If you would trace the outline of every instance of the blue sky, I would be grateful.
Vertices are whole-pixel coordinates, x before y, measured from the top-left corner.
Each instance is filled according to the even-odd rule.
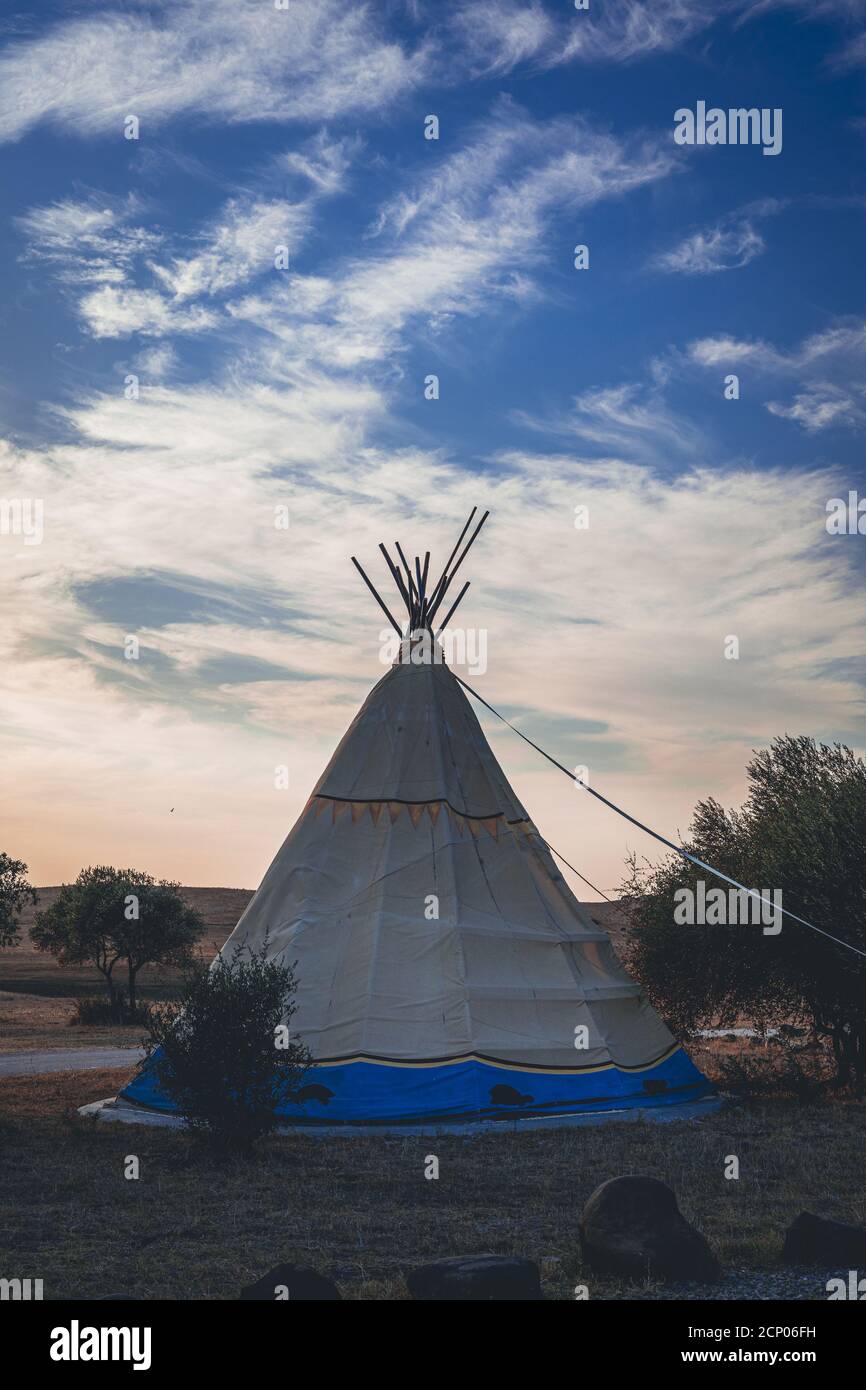
[[[482,692],[566,762],[588,766],[593,783],[669,834],[685,827],[697,796],[739,800],[748,750],[785,730],[863,744],[863,536],[827,536],[826,501],[864,483],[866,313],[863,271],[866,28],[854,0],[659,0],[653,3],[408,3],[347,6],[334,0],[194,0],[142,3],[21,6],[0,31],[0,276],[4,319],[0,363],[0,498],[42,501],[45,536],[33,545],[13,527],[0,537],[4,601],[1,733],[8,772],[4,849],[26,859],[39,883],[67,877],[87,862],[124,862],[191,882],[255,884],[381,664],[378,619],[347,560],[352,551],[374,564],[378,539],[445,552],[473,503],[493,512],[473,557],[463,621],[489,634]],[[607,889],[616,885],[629,833],[538,765],[514,736],[490,729],[494,747],[547,837]],[[673,143],[674,111],[697,104],[782,109],[783,147],[776,157],[756,146],[682,147]],[[590,247],[589,270],[574,270],[575,244]],[[726,374],[739,375],[740,399],[723,398]],[[577,505],[589,506],[589,530],[574,529]],[[439,376],[439,399],[424,399],[427,375]],[[290,768],[288,792],[273,787],[279,765]],[[741,642],[739,660],[722,655],[729,634]],[[439,140],[423,138],[428,115],[439,118]],[[278,505],[290,511],[288,532],[273,526]],[[141,643],[136,662],[123,656],[129,634]],[[123,138],[128,116],[139,119],[138,139]]]

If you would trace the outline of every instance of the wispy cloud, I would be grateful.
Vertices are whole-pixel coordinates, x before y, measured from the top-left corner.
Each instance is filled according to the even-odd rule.
[[[730,7],[730,0],[667,0],[648,5],[639,0],[625,0],[615,6],[605,6],[600,19],[595,20],[579,33],[577,52],[583,58],[613,60],[626,62],[677,48],[716,22]],[[586,18],[590,12],[577,18]]]
[[[170,343],[162,343],[146,349],[138,354],[135,360],[135,365],[138,371],[144,374],[145,378],[154,381],[161,381],[176,368],[178,359],[176,351]]]
[[[306,180],[322,195],[334,195],[344,188],[348,172],[364,145],[360,136],[333,138],[325,130],[321,130],[304,144],[280,157],[277,162],[279,167]]]
[[[672,449],[677,455],[698,454],[701,441],[698,431],[689,421],[673,412],[664,400],[660,390],[633,383],[626,383],[615,387],[597,388],[583,393],[574,399],[571,410],[563,414],[535,417],[523,412],[515,412],[515,417],[520,423],[541,432],[582,441],[609,455],[650,465],[669,463]]]
[[[747,363],[767,372],[793,372],[822,363],[832,357],[861,356],[866,350],[866,323],[856,322],[832,327],[807,337],[799,346],[788,350],[780,349],[761,339],[739,339],[724,334],[696,340],[688,346],[688,354],[692,361],[701,367],[715,367],[727,364]]]
[[[835,56],[834,63],[840,69],[854,69],[866,67],[866,31],[863,31],[850,39]]]
[[[497,117],[478,128],[458,154],[444,161],[440,169],[382,209],[363,257],[338,264],[327,277],[293,277],[287,290],[280,285],[230,304],[231,314],[272,333],[300,357],[343,368],[378,361],[399,350],[399,337],[410,321],[424,320],[431,331],[441,330],[454,316],[473,313],[505,300],[519,300],[533,294],[532,271],[545,259],[544,233],[554,210],[591,206],[605,199],[617,198],[666,176],[676,166],[672,152],[647,141],[631,144],[597,132],[575,120],[536,121],[509,104],[500,105]]]
[[[765,401],[766,408],[772,415],[795,422],[811,434],[831,426],[859,427],[864,419],[862,382],[866,355],[866,322],[849,321],[808,336],[799,344],[785,350],[761,339],[739,339],[723,334],[694,341],[687,348],[684,360],[703,369],[724,371],[747,368],[760,378],[799,379],[800,388],[789,402]],[[825,376],[831,370],[835,378],[831,383]]]
[[[456,10],[452,19],[452,32],[456,40],[462,46],[464,59],[476,73],[486,76],[508,72],[520,64],[538,58],[550,60],[553,52],[560,51],[562,39],[566,32],[537,0],[531,0],[528,4],[513,0],[492,5],[483,0],[471,0]]]
[[[824,21],[841,25],[850,32],[851,27],[861,25],[863,20],[863,6],[860,0],[739,0],[740,20],[749,20],[774,11],[787,12],[799,15],[803,21]],[[866,32],[861,31],[845,39],[841,48],[833,52],[828,59],[828,67],[839,70],[866,65]]]
[[[79,302],[79,312],[90,333],[96,338],[126,337],[136,333],[152,336],[163,336],[173,333],[181,334],[198,333],[215,326],[217,318],[213,312],[201,306],[181,307],[155,291],[120,287],[107,284],[82,296]]]
[[[628,63],[678,48],[741,4],[741,0],[621,0],[617,5],[580,12],[532,0],[463,0],[442,6],[441,24],[413,41],[386,35],[383,11],[373,3],[346,4],[341,0],[291,0],[284,10],[258,0],[140,0],[140,4],[57,21],[37,36],[10,41],[0,59],[0,141],[17,139],[33,127],[46,122],[65,134],[122,136],[124,118],[134,114],[151,131],[182,115],[209,124],[320,122],[361,114],[367,117],[392,105],[434,77],[448,83],[469,76],[496,77],[522,66],[549,68],[572,62]]]
[[[64,132],[82,135],[113,134],[121,140],[124,117],[134,113],[145,127],[157,128],[173,117],[187,113],[206,123],[319,121],[382,109],[414,88],[428,71],[424,45],[411,50],[383,35],[374,5],[346,5],[340,0],[293,0],[284,10],[253,0],[147,0],[141,5],[58,21],[45,35],[10,43],[0,60],[0,140],[14,140],[39,122],[49,122]]]
[[[212,296],[226,293],[253,277],[274,269],[278,250],[283,248],[292,256],[310,224],[311,210],[308,204],[290,204],[282,200],[234,199],[223,210],[216,225],[204,233],[202,250],[190,257],[176,258],[166,265],[152,264],[151,268],[160,282],[177,302],[203,295]]]
[[[617,4],[580,11],[534,0],[527,4],[517,0],[504,0],[492,6],[485,0],[472,0],[455,6],[451,26],[452,42],[461,43],[463,61],[478,76],[499,75],[522,65],[548,69],[575,61],[590,63],[630,63],[676,49],[738,7],[740,0],[656,0],[650,5],[641,0],[618,0]]]
[[[830,383],[819,383],[814,386],[800,392],[787,404],[774,401],[767,402],[767,408],[772,414],[795,422],[812,434],[828,427],[861,427],[866,420],[863,391],[857,396]]]
[[[296,200],[234,197],[179,249],[177,240],[131,225],[135,205],[104,211],[85,205],[33,210],[22,222],[32,239],[30,256],[46,255],[66,276],[71,245],[77,242],[75,283],[83,286],[76,307],[88,331],[96,338],[202,333],[218,323],[258,327],[288,346],[294,360],[345,369],[380,361],[400,349],[400,337],[409,321],[424,321],[429,331],[440,331],[453,316],[475,313],[497,301],[519,301],[533,295],[532,270],[546,258],[545,231],[554,212],[618,198],[668,175],[676,165],[673,151],[648,140],[618,140],[571,118],[537,122],[509,102],[500,102],[494,116],[476,126],[463,147],[381,209],[362,254],[334,264],[325,275],[308,276],[293,270],[297,250],[309,233],[321,199],[341,190],[355,145],[320,136],[276,165],[302,177],[308,190]],[[277,247],[288,247],[290,271],[274,268]],[[88,289],[92,264],[103,284]]]
[[[656,255],[650,262],[650,268],[669,274],[704,275],[741,268],[765,251],[765,241],[756,229],[752,217],[735,217],[695,232],[686,237],[670,250]]]
[[[118,199],[104,194],[94,195],[86,201],[63,200],[46,206],[33,208],[18,219],[18,226],[28,239],[28,249],[25,259],[50,267],[60,281],[70,286],[98,282],[122,284],[137,259],[158,249],[162,240],[159,230],[137,225],[136,220],[142,218],[142,209],[134,196]]]
[[[24,259],[52,266],[62,284],[78,289],[77,310],[91,335],[102,338],[143,334],[198,333],[217,324],[218,312],[210,305],[192,305],[194,299],[214,300],[267,273],[284,273],[309,229],[318,199],[340,186],[332,164],[333,179],[313,182],[313,190],[296,202],[243,195],[230,200],[210,222],[192,236],[192,254],[167,256],[160,262],[153,253],[167,251],[167,236],[130,223],[138,209],[133,199],[118,207],[65,203],[30,210],[18,223],[30,240]],[[128,283],[142,278],[147,271],[152,284]],[[95,281],[100,288],[83,291]]]

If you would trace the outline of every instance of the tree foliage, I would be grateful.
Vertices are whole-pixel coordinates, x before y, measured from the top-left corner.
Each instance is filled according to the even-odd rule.
[[[155,880],[151,875],[130,869],[97,866],[82,870],[74,883],[63,885],[57,899],[44,911],[38,914],[30,935],[38,949],[55,954],[61,966],[93,964],[103,976],[112,1005],[120,1002],[114,970],[121,963],[126,966],[130,1010],[135,1013],[137,976],[142,967],[149,964],[187,965],[192,958],[193,947],[205,929],[200,915],[182,900],[180,884]]]
[[[760,925],[678,925],[674,916],[676,890],[718,885],[711,875],[673,854],[657,866],[630,860],[623,892],[629,922],[629,964],[679,1036],[703,1025],[730,1026],[738,1016],[747,1016],[762,1028],[804,1016],[833,1045],[839,1081],[866,1078],[866,959],[785,916],[779,934],[766,934]],[[866,945],[866,764],[843,744],[823,745],[808,737],[783,736],[753,756],[747,768],[748,794],[741,810],[725,811],[713,798],[697,804],[685,849],[749,887],[770,893],[781,889],[783,907],[864,952]]]
[[[37,899],[36,892],[27,880],[27,864],[15,859],[0,851],[0,948],[17,944],[19,937],[18,919],[22,909],[28,902],[35,903]]]
[[[151,1057],[160,1049],[154,1062],[161,1083],[192,1129],[206,1135],[219,1150],[248,1153],[256,1141],[279,1124],[278,1109],[290,1103],[312,1058],[304,1045],[289,1035],[288,1026],[297,1006],[292,1001],[297,985],[292,967],[266,958],[266,944],[257,953],[237,945],[230,957],[219,955],[209,969],[200,966],[189,971],[178,1003],[154,1006],[149,1015],[147,1047]]]

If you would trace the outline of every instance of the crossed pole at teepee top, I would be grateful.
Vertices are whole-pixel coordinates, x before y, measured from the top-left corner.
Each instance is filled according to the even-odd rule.
[[[452,564],[478,509],[474,506],[437,582],[428,593],[428,582],[430,551],[425,552],[423,566],[419,556],[414,557],[414,574],[398,541],[393,542],[403,571],[392,560],[383,542],[378,545],[407,609],[410,633],[425,629],[433,633],[433,622],[452,581],[489,515],[489,510],[484,513],[452,568]],[[352,561],[368,588],[393,627],[402,639],[403,631],[356,558],[352,556]],[[435,633],[436,638],[444,630],[470,586],[470,582],[466,581]]]

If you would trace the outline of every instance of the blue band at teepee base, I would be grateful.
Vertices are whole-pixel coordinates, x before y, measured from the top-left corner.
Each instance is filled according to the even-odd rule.
[[[527,1070],[473,1059],[434,1064],[393,1064],[363,1060],[315,1064],[306,1075],[299,1094],[308,1096],[302,1104],[289,1103],[279,1109],[281,1123],[309,1125],[368,1125],[511,1120],[584,1113],[668,1107],[714,1095],[714,1089],[683,1050],[676,1046],[666,1058],[645,1068],[626,1070],[611,1064],[574,1072]],[[125,1100],[158,1112],[173,1113],[177,1108],[161,1088],[153,1061],[146,1063],[120,1096]]]

